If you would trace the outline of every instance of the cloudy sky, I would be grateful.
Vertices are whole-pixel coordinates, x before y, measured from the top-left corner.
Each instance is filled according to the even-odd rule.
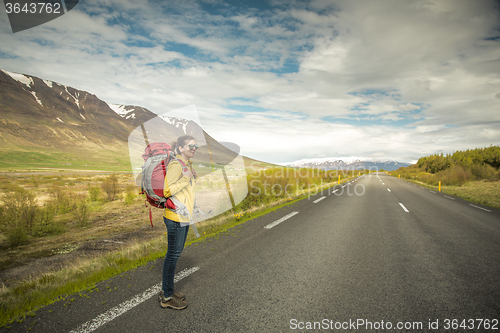
[[[500,3],[493,1],[292,1],[286,0],[218,1],[81,0],[74,9],[61,17],[43,25],[13,34],[5,10],[0,10],[0,69],[36,76],[90,92],[109,103],[139,105],[159,114],[193,104],[197,107],[203,127],[218,140],[238,143],[245,155],[270,162],[281,163],[306,158],[355,156],[371,160],[394,160],[412,162],[424,155],[500,144]]]

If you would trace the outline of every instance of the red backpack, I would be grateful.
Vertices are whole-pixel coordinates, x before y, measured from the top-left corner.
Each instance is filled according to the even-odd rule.
[[[164,183],[168,165],[171,161],[176,160],[180,163],[183,168],[183,171],[187,171],[187,166],[183,161],[175,157],[175,152],[172,151],[172,147],[168,143],[155,142],[148,145],[145,149],[145,154],[142,155],[145,161],[144,165],[142,167],[142,171],[141,186],[142,190],[141,194],[146,194],[146,201],[152,206],[158,208],[165,208],[176,209],[175,205],[170,198],[164,198]],[[153,226],[152,222],[151,207],[149,211],[151,225]]]

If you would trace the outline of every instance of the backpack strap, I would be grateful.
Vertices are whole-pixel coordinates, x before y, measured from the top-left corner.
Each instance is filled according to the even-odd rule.
[[[175,161],[176,160],[180,163],[183,168],[183,170],[185,173],[188,169],[187,165],[184,162],[184,161],[175,157]]]
[[[152,229],[153,227],[152,217],[151,206],[149,206],[149,207],[149,217],[151,225]],[[147,201],[146,199],[145,202],[145,207],[148,208]]]
[[[185,162],[182,160],[172,155],[172,160],[174,160],[178,161],[182,168],[183,168],[183,172],[185,172],[189,169]],[[196,180],[197,176],[197,175],[194,169],[191,168],[190,170]],[[181,176],[179,179],[183,177],[182,173]],[[170,161],[169,162],[170,164]]]
[[[162,160],[161,163],[162,164],[163,176],[165,179],[166,175],[166,169],[165,160]]]

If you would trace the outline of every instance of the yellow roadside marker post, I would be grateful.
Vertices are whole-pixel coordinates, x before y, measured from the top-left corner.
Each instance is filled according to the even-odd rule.
[[[441,181],[439,181],[439,193],[441,190]]]

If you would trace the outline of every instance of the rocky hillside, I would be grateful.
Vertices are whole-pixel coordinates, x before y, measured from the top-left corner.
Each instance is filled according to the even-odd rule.
[[[102,168],[128,170],[130,165],[128,139],[130,134],[142,124],[146,124],[147,130],[158,131],[166,135],[160,138],[164,142],[171,142],[180,135],[191,134],[200,142],[208,142],[212,151],[212,162],[223,164],[234,157],[235,153],[216,141],[201,129],[196,123],[182,119],[162,117],[140,106],[108,104],[93,94],[54,82],[41,79],[37,77],[0,70],[0,168],[35,167],[59,167]],[[197,155],[205,161],[211,161],[207,147],[202,147]]]

